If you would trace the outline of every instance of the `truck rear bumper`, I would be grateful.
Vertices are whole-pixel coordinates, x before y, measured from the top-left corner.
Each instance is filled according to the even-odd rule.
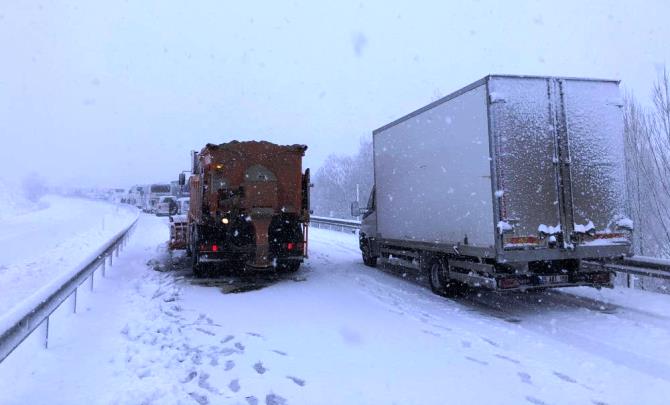
[[[497,263],[514,262],[519,262],[543,260],[588,259],[622,257],[630,254],[631,250],[630,244],[622,244],[616,245],[591,246],[582,246],[578,245],[573,249],[545,248],[537,249],[515,250],[506,250],[498,254],[497,259]]]
[[[612,277],[613,273],[607,270],[600,270],[596,271],[580,271],[567,274],[507,274],[487,275],[477,274],[473,272],[468,273],[450,272],[450,277],[472,287],[480,288],[484,288],[497,291],[507,291],[582,286],[587,286],[599,288],[604,287],[609,288],[613,287]]]
[[[201,263],[226,263],[231,261],[231,258],[223,256],[215,256],[208,254],[201,254],[198,258],[198,262]]]
[[[217,252],[208,252],[202,253],[198,256],[198,262],[203,263],[225,263],[238,261],[242,260],[242,255],[237,255],[229,253]],[[255,266],[247,260],[246,265],[255,269],[274,269],[274,263],[278,261],[289,262],[302,262],[305,258],[302,255],[298,256],[291,256],[272,258],[269,266]]]

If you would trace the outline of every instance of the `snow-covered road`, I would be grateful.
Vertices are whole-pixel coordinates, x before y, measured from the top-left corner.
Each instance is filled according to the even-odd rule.
[[[41,201],[42,209],[3,218],[0,222],[0,297],[0,318],[23,300],[65,272],[72,271],[113,236],[132,223],[137,215],[135,211],[127,206],[118,206],[105,202],[55,196],[46,196]]]
[[[478,294],[452,301],[434,295],[419,281],[407,281],[401,274],[363,267],[354,235],[311,229],[310,260],[297,274],[274,280],[233,279],[193,280],[183,257],[170,258],[165,251],[167,221],[143,214],[131,243],[92,294],[81,298],[84,309],[74,316],[66,309],[54,319],[49,351],[40,349],[38,341],[28,342],[0,365],[0,403],[75,403],[326,404],[561,403],[662,404],[670,397],[670,300],[667,296],[627,290],[598,291],[583,289],[516,295]]]

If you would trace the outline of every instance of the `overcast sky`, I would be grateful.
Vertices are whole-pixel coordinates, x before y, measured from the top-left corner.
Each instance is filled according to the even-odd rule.
[[[308,144],[307,164],[316,169],[330,153],[354,153],[362,136],[369,137],[373,129],[491,73],[579,76],[622,79],[622,84],[645,100],[659,68],[670,61],[670,1],[636,1],[519,1],[433,2],[347,1],[321,2],[241,1],[35,1],[3,0],[0,4],[0,174],[19,178],[27,171],[36,170],[54,184],[120,186],[176,179],[177,173],[189,166],[189,149],[200,149],[206,142],[221,143],[236,139]]]

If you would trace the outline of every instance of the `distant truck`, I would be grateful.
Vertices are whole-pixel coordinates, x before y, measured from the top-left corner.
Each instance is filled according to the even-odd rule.
[[[167,196],[171,196],[171,191],[170,184],[151,184],[144,187],[144,203],[142,208],[144,212],[151,213],[155,213],[157,208],[158,203],[161,197]]]
[[[155,212],[156,216],[170,216],[179,214],[179,209],[176,196],[167,195],[169,196],[161,196],[157,202]]]
[[[178,214],[181,215],[187,215],[187,214],[189,210],[190,198],[188,197],[177,198],[178,212]]]
[[[476,82],[374,131],[374,186],[366,208],[360,209],[356,203],[352,203],[352,215],[363,215],[359,240],[364,263],[373,267],[379,259],[390,264],[413,268],[426,275],[434,292],[448,296],[461,293],[466,286],[505,290],[574,286],[612,287],[612,274],[598,264],[598,260],[630,255],[633,223],[627,215],[624,176],[624,147],[621,100],[617,81],[529,76],[488,76]]]
[[[302,159],[307,148],[303,145],[278,145],[264,141],[241,142],[234,141],[218,145],[208,144],[198,153],[192,153],[192,174],[189,179],[190,191],[190,206],[186,221],[186,244],[176,238],[170,243],[176,246],[184,245],[191,256],[194,273],[198,276],[208,273],[216,267],[228,270],[275,270],[291,272],[297,270],[307,253],[307,238],[309,217],[309,168],[302,173]],[[180,226],[185,226],[176,218],[173,222],[174,235],[178,235]],[[185,184],[185,176],[180,174],[180,183]]]
[[[127,203],[141,209],[143,207],[144,193],[144,187],[140,185],[133,185],[128,191],[126,198],[126,203]]]

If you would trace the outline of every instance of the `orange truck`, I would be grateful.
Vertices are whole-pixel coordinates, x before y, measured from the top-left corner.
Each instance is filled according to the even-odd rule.
[[[173,221],[173,229],[181,228],[185,231],[173,233],[181,240],[171,241],[174,246],[184,246],[191,257],[195,276],[201,276],[218,269],[229,271],[244,270],[296,271],[307,255],[308,224],[310,216],[309,203],[309,168],[302,172],[302,161],[307,147],[303,145],[279,145],[264,141],[253,141],[245,142],[234,141],[217,145],[208,144],[199,152],[192,152],[192,168],[189,180],[190,196],[190,206],[187,218]],[[183,186],[186,180],[182,172],[179,181]]]

